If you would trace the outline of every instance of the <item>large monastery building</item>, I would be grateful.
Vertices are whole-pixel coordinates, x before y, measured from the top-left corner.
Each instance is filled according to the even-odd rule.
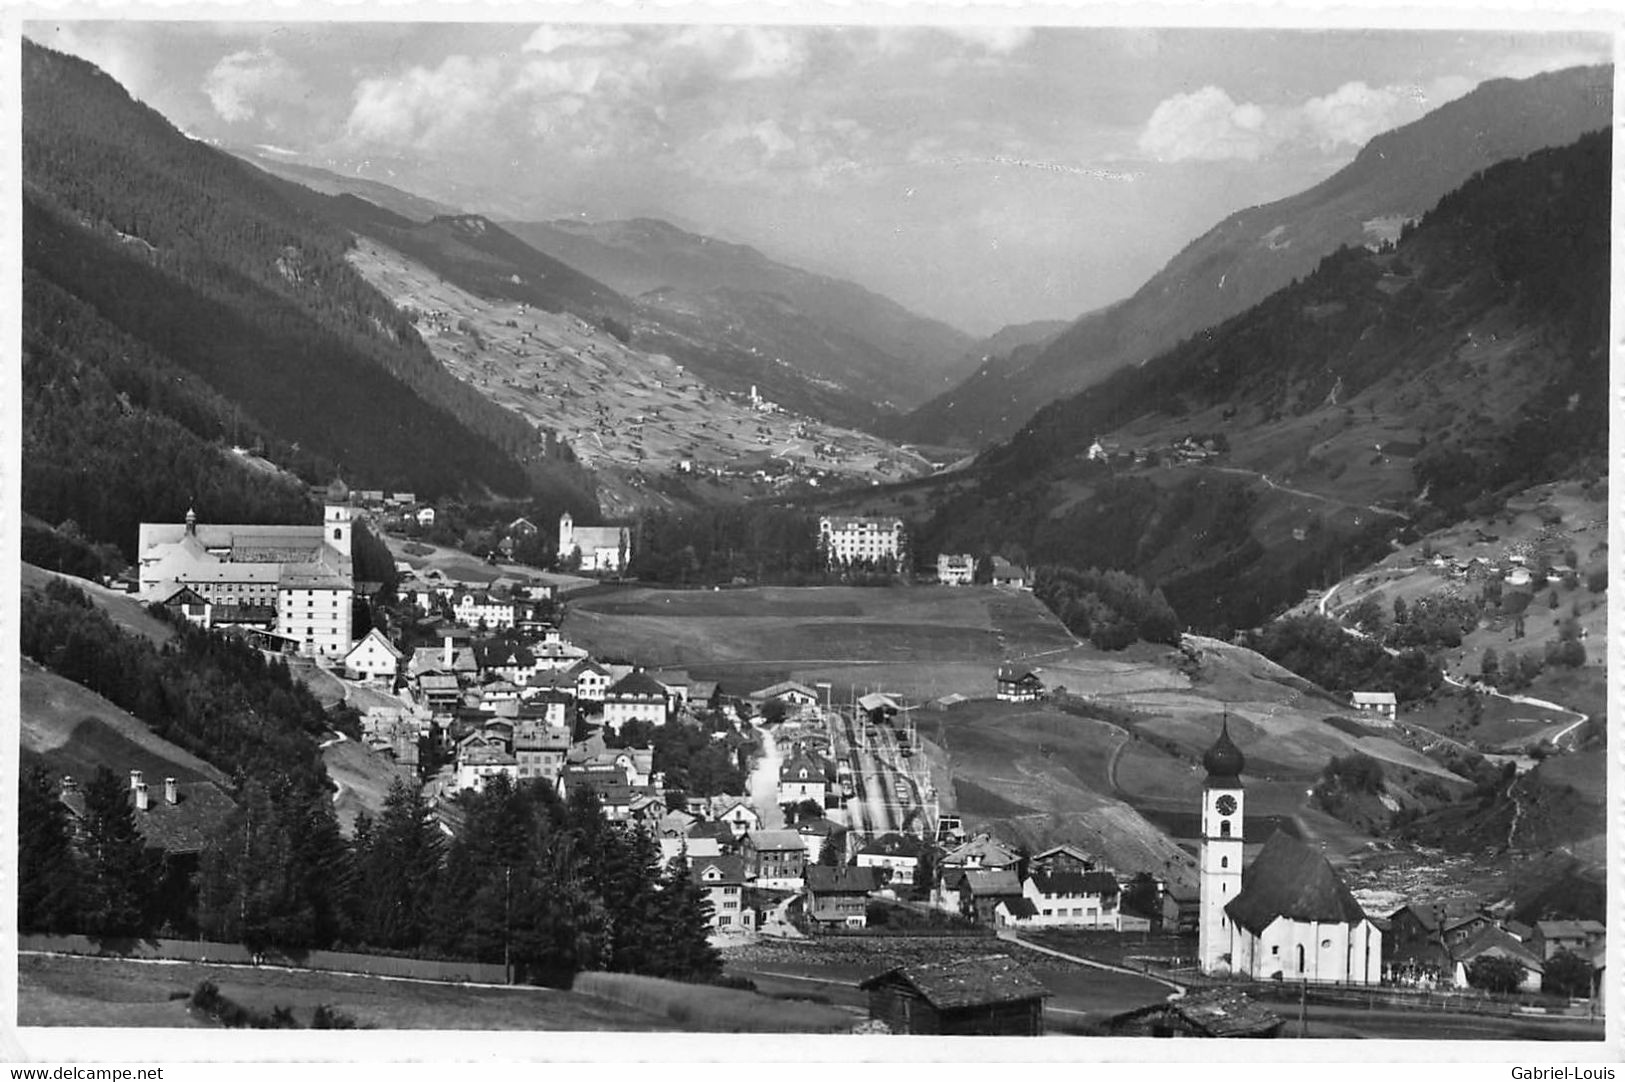
[[[1245,793],[1240,778],[1246,760],[1229,736],[1226,718],[1217,741],[1202,757],[1207,773],[1203,790],[1199,902],[1199,956],[1203,972],[1266,980],[1320,983],[1379,984],[1382,971],[1381,935],[1322,853],[1279,831],[1270,837],[1251,864],[1242,870]]]
[[[186,586],[214,607],[273,613],[275,630],[307,654],[339,658],[351,650],[353,584],[351,511],[347,506],[328,505],[321,526],[199,524],[195,512],[189,510],[184,523],[141,523],[138,537],[139,597],[146,602],[162,601]]]

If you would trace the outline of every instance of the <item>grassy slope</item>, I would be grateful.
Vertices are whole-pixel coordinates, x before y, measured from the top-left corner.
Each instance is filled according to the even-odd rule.
[[[539,988],[483,988],[294,970],[179,964],[148,964],[128,961],[65,957],[20,956],[18,960],[18,1022],[26,1026],[199,1026],[182,1001],[169,1001],[170,992],[193,990],[202,979],[213,979],[226,996],[244,1005],[268,1012],[275,1006],[292,1006],[299,1023],[308,1026],[313,1009],[324,1002],[354,1017],[359,1023],[381,1029],[514,1030],[610,1030],[665,1031],[677,1028],[667,1019],[593,997]]]
[[[167,625],[148,614],[145,606],[133,595],[110,589],[88,580],[23,563],[19,565],[22,589],[42,589],[51,579],[59,579],[81,590],[122,629],[144,637],[157,646],[161,646],[172,638],[172,631]]]
[[[229,786],[229,780],[221,771],[177,746],[154,735],[145,724],[93,692],[54,674],[25,657],[20,660],[19,703],[20,744],[24,766],[37,761],[55,774],[70,774],[84,782],[103,764],[118,775],[137,768],[149,779],[174,777],[181,781],[207,780]]]

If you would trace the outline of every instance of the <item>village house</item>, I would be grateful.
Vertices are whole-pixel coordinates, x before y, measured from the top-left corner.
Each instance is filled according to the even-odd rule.
[[[1513,961],[1522,968],[1519,991],[1537,992],[1541,990],[1545,961],[1531,947],[1497,926],[1489,925],[1479,929],[1472,937],[1452,950],[1454,985],[1459,988],[1470,987],[1469,974],[1474,961],[1482,957],[1499,957]]]
[[[807,917],[816,924],[835,925],[851,928],[867,927],[867,908],[869,896],[880,888],[879,878],[875,870],[844,865],[834,866],[811,864],[804,870],[807,895]]]
[[[668,697],[668,709],[671,714],[676,714],[687,706],[689,700],[690,678],[686,671],[676,670],[648,670],[647,675],[664,688]]]
[[[1016,589],[1031,590],[1033,581],[1030,569],[1018,566],[999,556],[993,556],[992,561],[992,584],[996,586]]]
[[[1040,872],[1029,875],[1022,884],[1021,893],[1036,911],[1024,924],[1035,926],[1062,926],[1119,929],[1119,887],[1115,877],[1107,872]]]
[[[819,760],[799,751],[783,761],[779,771],[777,801],[781,806],[795,804],[803,800],[810,800],[823,809],[828,787],[824,766]]]
[[[894,887],[909,887],[915,883],[915,874],[921,860],[928,848],[926,843],[909,835],[892,832],[878,836],[858,850],[856,858],[856,866],[880,869]]]
[[[666,724],[668,716],[667,690],[643,672],[633,671],[618,681],[604,693],[602,720],[605,726],[617,734],[628,721],[645,721],[658,726]]]
[[[178,586],[167,596],[158,601],[172,616],[207,630],[211,625],[211,604],[190,586]]]
[[[1044,684],[1034,670],[1018,666],[1001,666],[997,674],[996,698],[1001,701],[1016,702],[1036,701],[1043,696]]]
[[[587,703],[602,703],[611,682],[608,670],[587,658],[574,662],[562,671],[574,681],[575,696],[579,701]]]
[[[436,513],[434,507],[425,507],[418,510],[415,517],[419,526],[427,528],[434,526],[436,519]]]
[[[1547,920],[1534,923],[1530,947],[1542,961],[1550,961],[1558,952],[1566,952],[1587,957],[1595,948],[1606,943],[1606,928],[1601,922],[1594,920]]]
[[[937,557],[937,575],[939,583],[952,586],[971,585],[974,580],[976,560],[974,554],[952,554],[942,553]]]
[[[870,1016],[896,1034],[972,1036],[1042,1036],[1044,1029],[1043,999],[1052,993],[1008,956],[974,956],[956,961],[898,966],[860,982],[859,988],[868,992]]]
[[[1391,723],[1397,718],[1397,699],[1393,692],[1356,691],[1351,693],[1351,703],[1359,711],[1372,714],[1383,721]]]
[[[818,861],[826,844],[833,838],[837,846],[841,844],[844,829],[838,824],[826,817],[803,818],[795,823],[793,829],[800,835],[807,850],[807,859],[810,864]],[[841,855],[844,861],[844,846]]]
[[[961,914],[980,923],[992,925],[997,923],[995,909],[1002,900],[1025,897],[1022,885],[1014,869],[973,869],[944,875],[944,888],[948,887],[951,878],[954,890],[958,897],[958,907]]]
[[[1069,872],[1084,873],[1100,870],[1099,862],[1094,855],[1066,842],[1042,851],[1032,856],[1029,862],[1029,870],[1033,873],[1048,873]]]
[[[516,685],[528,685],[530,680],[538,671],[538,663],[533,653],[524,645],[515,645],[498,640],[489,640],[474,647],[474,657],[477,668],[480,673],[499,677]]]
[[[360,679],[392,684],[397,674],[404,655],[381,630],[374,627],[344,656],[344,667]]]
[[[460,747],[456,764],[456,785],[459,790],[472,790],[482,793],[488,780],[497,775],[505,775],[512,781],[517,781],[518,775],[517,761],[514,756],[503,748],[499,742],[482,736]]]
[[[744,898],[747,876],[744,859],[736,856],[715,856],[690,860],[691,875],[705,891],[711,908],[710,927],[718,931],[750,931],[755,927],[754,912],[745,903]]]
[[[541,778],[551,785],[556,784],[560,772],[565,764],[570,745],[570,730],[568,725],[558,726],[542,721],[528,719],[518,723],[513,730],[513,749],[519,781]]]
[[[1409,903],[1390,914],[1383,940],[1385,963],[1389,979],[1398,983],[1433,985],[1449,981],[1453,968],[1453,952],[1483,928],[1494,924],[1493,920],[1481,910],[1476,900],[1467,896]]]
[[[691,867],[698,862],[724,855],[720,844],[714,838],[689,838],[685,829],[682,833],[668,836],[666,830],[674,815],[681,816],[685,813],[669,811],[661,823],[661,836],[658,840],[662,867],[668,867],[680,857],[686,857]]]
[[[746,834],[759,830],[761,825],[761,817],[749,803],[739,798],[726,797],[717,799],[724,804],[723,809],[713,817],[718,822],[726,824],[734,839],[742,839]]]
[[[468,627],[484,627],[491,630],[506,630],[515,627],[517,605],[513,601],[495,598],[488,591],[462,590],[453,595],[453,610],[458,624]]]
[[[185,586],[210,605],[257,609],[272,608],[276,613],[275,633],[296,645],[301,654],[340,659],[352,648],[352,604],[355,592],[351,551],[353,511],[346,505],[329,504],[321,526],[219,525],[200,524],[194,511],[188,510],[184,523],[141,523],[137,541],[138,593],[145,604],[174,597],[178,587]]]
[[[804,685],[791,681],[783,681],[750,693],[747,698],[756,708],[759,715],[768,701],[776,699],[791,708],[791,715],[818,703],[817,693]]]
[[[995,840],[988,833],[982,832],[944,854],[942,861],[942,870],[997,869],[1015,869],[1019,861],[1019,854]]]
[[[744,858],[747,876],[760,889],[798,891],[802,889],[804,872],[807,864],[805,846],[799,834],[791,830],[758,830],[745,835],[740,845],[740,855]]]

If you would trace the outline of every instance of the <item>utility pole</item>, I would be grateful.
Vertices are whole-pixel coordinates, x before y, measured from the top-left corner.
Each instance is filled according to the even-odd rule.
[[[505,983],[511,985],[513,981],[510,959],[511,899],[511,865],[505,863],[504,868],[504,969]]]

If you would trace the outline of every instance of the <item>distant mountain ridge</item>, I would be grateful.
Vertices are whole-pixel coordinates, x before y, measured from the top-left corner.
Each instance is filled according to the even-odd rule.
[[[240,440],[309,484],[340,474],[354,484],[414,491],[427,499],[541,496],[589,513],[596,509],[591,480],[556,441],[473,392],[437,364],[398,311],[344,262],[350,235],[284,194],[289,185],[187,136],[92,65],[24,40],[22,48],[24,359],[23,507],[53,525],[71,519],[92,539],[130,546],[135,518],[182,515],[194,499],[212,516],[236,511],[264,522],[301,515],[303,499],[290,478],[253,480],[229,447]]]
[[[1611,133],[1599,130],[1567,146],[1496,164],[1446,196],[1396,243],[1377,251],[1348,247],[1323,259],[1313,273],[1220,325],[1044,408],[1011,440],[986,451],[963,474],[947,475],[924,497],[931,514],[911,534],[923,551],[996,551],[1014,546],[1031,562],[1124,569],[1157,583],[1184,621],[1212,630],[1253,626],[1328,577],[1328,571],[1384,552],[1392,535],[1456,521],[1471,507],[1490,515],[1496,495],[1562,477],[1606,477]],[[1099,462],[1088,453],[1097,436],[1124,454]]]
[[[777,295],[780,313],[792,308],[827,344],[843,340],[848,357],[836,363],[845,371],[834,377],[854,391],[870,395],[875,402],[908,409],[969,371],[962,358],[974,342],[969,335],[940,322],[912,313],[895,302],[854,283],[778,263],[756,249],[692,233],[657,219],[638,219],[593,223],[564,220],[544,222],[504,222],[504,226],[532,245],[659,309],[671,305],[707,308],[718,319],[733,321],[743,333],[782,343],[786,362],[807,370],[805,360],[794,355],[795,344],[760,307],[748,303],[751,295]],[[809,374],[831,376],[829,371],[814,368]]]
[[[1125,365],[1140,363],[1187,337],[1240,312],[1314,269],[1319,260],[1339,247],[1389,240],[1403,221],[1421,216],[1446,193],[1486,166],[1546,147],[1563,145],[1612,122],[1612,66],[1572,68],[1523,80],[1495,79],[1407,125],[1373,138],[1347,167],[1299,195],[1235,213],[1189,245],[1125,302],[1083,316],[1027,363],[986,365],[965,382],[919,408],[903,423],[904,436],[929,444],[959,439],[982,447],[1012,435],[1045,403],[1080,390]]]

